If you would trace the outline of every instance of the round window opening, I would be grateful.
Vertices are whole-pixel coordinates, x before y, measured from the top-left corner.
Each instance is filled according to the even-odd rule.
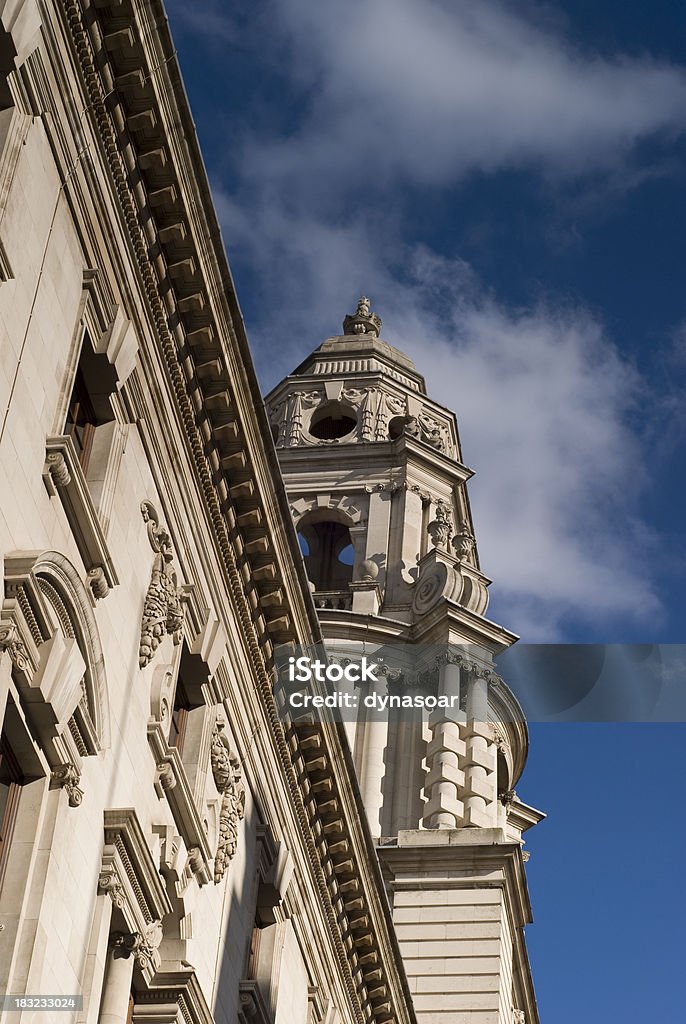
[[[391,419],[388,425],[388,431],[390,439],[394,440],[401,436],[405,429],[406,423],[406,416],[396,416]]]
[[[328,403],[315,411],[309,429],[310,434],[319,440],[336,440],[346,436],[355,429],[357,421],[352,409],[339,403]]]

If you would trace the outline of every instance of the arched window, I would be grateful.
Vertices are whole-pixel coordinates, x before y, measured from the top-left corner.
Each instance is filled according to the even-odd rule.
[[[342,521],[332,518],[310,518],[299,525],[298,533],[308,577],[317,592],[333,592],[348,591],[348,584],[352,581],[354,554],[349,527]]]
[[[109,743],[109,717],[103,653],[91,601],[78,572],[69,560],[59,552],[48,551],[35,556],[8,556],[5,561],[5,588],[8,595],[15,597],[29,624],[38,653],[44,643],[57,635],[69,642],[75,642],[82,660],[83,676],[80,682],[80,698],[68,722],[68,732],[80,756],[95,754]]]

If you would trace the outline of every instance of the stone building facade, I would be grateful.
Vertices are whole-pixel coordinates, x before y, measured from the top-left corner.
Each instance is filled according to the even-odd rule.
[[[415,1021],[536,1022],[523,939],[527,903],[519,836],[536,816],[510,793],[526,757],[526,727],[509,704],[513,728],[496,739],[483,683],[468,684],[482,702],[463,719],[432,724],[424,766],[420,737],[397,794],[380,797],[379,731],[369,728],[369,753],[359,753],[364,723],[294,721],[277,706],[273,691],[275,650],[355,637],[362,616],[381,634],[425,636],[456,649],[466,638],[490,655],[514,638],[485,620],[485,582],[467,537],[463,554],[416,539],[451,506],[454,522],[470,528],[454,419],[428,401],[417,371],[386,345],[379,367],[350,368],[350,345],[382,350],[363,304],[336,350],[295,376],[269,402],[279,451],[297,460],[306,437],[316,478],[294,480],[285,461],[290,498],[286,496],[162,3],[157,0],[0,0],[0,962],[0,991],[24,1002],[0,1012],[2,1021],[157,1024],[411,1024]],[[359,494],[344,494],[332,463],[325,404],[304,395],[322,386],[332,415],[352,418],[370,461],[356,466]],[[463,956],[461,982],[477,1001],[460,1005],[445,987],[430,1006],[422,980]],[[311,592],[312,561],[303,563],[295,525],[334,552]],[[410,486],[384,490],[393,457],[403,452]],[[338,510],[333,537],[312,513],[326,492]],[[481,968],[474,921],[497,925]],[[30,1000],[73,996],[75,1006],[46,1014]],[[386,404],[362,409],[372,375]],[[353,566],[336,560],[347,532],[355,549]],[[498,1005],[472,981],[485,973]],[[490,700],[509,701],[505,688],[494,682]],[[431,970],[408,950],[419,941]],[[431,581],[438,576],[455,584],[449,593]],[[422,557],[412,578],[412,545]]]

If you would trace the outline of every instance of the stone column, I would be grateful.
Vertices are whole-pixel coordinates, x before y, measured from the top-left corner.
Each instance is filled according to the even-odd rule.
[[[460,724],[464,724],[464,715],[459,709],[460,681],[460,656],[449,653],[440,659],[439,695],[456,699],[453,707],[437,709],[430,714],[429,721],[432,737],[427,750],[427,757],[431,766],[425,785],[425,791],[429,799],[425,809],[424,824],[425,828],[454,828],[461,824],[464,816],[464,805],[458,797],[465,780],[464,773],[459,766],[459,761],[466,751],[465,743],[460,736]]]
[[[378,838],[381,834],[381,824],[383,801],[382,785],[385,774],[384,756],[388,737],[388,710],[383,713],[367,707],[360,737],[358,768],[361,794],[368,818],[372,836]],[[366,696],[375,693],[382,695],[387,694],[387,680],[382,675],[377,683],[365,683],[361,692]]]
[[[469,686],[467,696],[467,721],[463,733],[465,744],[465,752],[462,762],[465,777],[464,800],[466,825],[492,828],[497,825],[496,749],[488,721],[488,682],[492,673],[478,666],[472,666],[469,675]]]
[[[104,985],[98,1024],[123,1024],[127,1018],[135,958],[134,954],[140,943],[142,937],[137,933],[114,932],[110,939]]]

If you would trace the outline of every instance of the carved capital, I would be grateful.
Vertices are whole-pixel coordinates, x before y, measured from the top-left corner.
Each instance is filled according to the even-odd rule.
[[[64,763],[53,769],[51,773],[50,784],[50,789],[63,788],[68,794],[70,807],[76,807],[81,804],[83,797],[83,791],[78,787],[81,780],[80,772],[73,763]]]
[[[157,920],[152,922],[146,929],[142,935],[138,934],[138,939],[134,953],[138,965],[142,968],[150,967],[154,969],[158,966],[160,960],[158,950],[163,937],[163,931],[161,921]]]
[[[159,963],[159,955],[158,950],[163,937],[162,923],[158,920],[149,924],[143,933],[139,932],[127,932],[115,931],[110,937],[109,947],[115,959],[127,959],[133,955],[139,966],[144,969],[148,967],[156,968]]]
[[[71,476],[66,461],[62,452],[56,451],[52,451],[47,454],[46,461],[47,468],[53,483],[57,487],[67,487],[71,482]]]
[[[98,881],[98,893],[108,895],[112,901],[113,905],[119,909],[124,908],[126,901],[124,891],[118,876],[115,871],[110,869],[101,871]]]
[[[16,624],[12,622],[0,621],[0,653],[7,652],[13,665],[18,669],[23,671],[27,668],[29,663],[27,653],[23,643],[20,638]]]
[[[135,954],[142,937],[138,932],[127,933],[119,931],[115,931],[110,935],[109,944],[109,948],[112,953],[114,959],[126,959]]]
[[[100,599],[105,598],[109,592],[109,586],[103,569],[100,565],[89,570],[88,575],[88,583],[95,598]]]

